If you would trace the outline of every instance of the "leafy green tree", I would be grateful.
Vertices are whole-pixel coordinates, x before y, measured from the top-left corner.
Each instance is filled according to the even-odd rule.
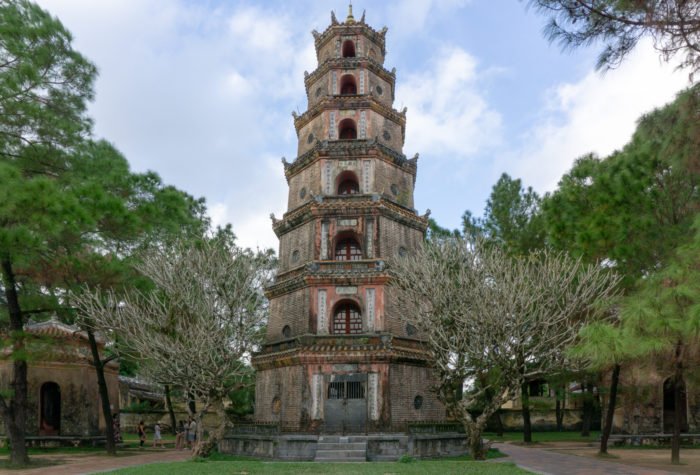
[[[78,197],[64,194],[54,178],[69,168],[69,159],[74,149],[90,131],[90,121],[85,117],[86,101],[91,99],[95,68],[71,47],[71,36],[60,22],[38,7],[25,0],[5,0],[0,3],[0,23],[4,31],[0,38],[0,171],[3,199],[0,203],[0,259],[3,299],[8,315],[8,329],[13,370],[10,393],[0,395],[0,409],[11,443],[10,464],[23,466],[28,460],[25,444],[27,389],[27,369],[23,326],[27,314],[38,309],[24,306],[40,304],[44,297],[35,285],[25,282],[24,271],[35,267],[44,257],[49,239],[55,238],[84,219]]]
[[[441,226],[431,217],[428,222],[427,239],[430,240],[436,240],[448,238],[453,237],[458,237],[461,235],[458,229],[450,230]]]
[[[542,206],[546,222],[548,243],[553,247],[563,249],[590,262],[601,261],[617,270],[623,278],[621,284],[624,292],[632,292],[640,278],[655,273],[691,235],[690,228],[699,206],[698,183],[700,176],[700,126],[696,116],[700,100],[700,88],[695,86],[679,95],[676,101],[641,118],[632,140],[623,150],[603,159],[590,155],[580,158],[569,173],[562,178],[556,191],[544,199]],[[609,370],[612,374],[600,451],[606,454],[608,439],[611,431],[621,365],[630,356],[624,347],[636,344],[625,340],[625,334],[603,323],[586,331],[583,344],[592,367]],[[608,317],[614,323],[619,317],[613,312]]]
[[[527,2],[549,18],[549,22],[545,29],[545,35],[552,41],[556,41],[564,48],[575,48],[600,42],[604,47],[598,58],[598,68],[610,69],[617,67],[634,48],[641,38],[648,37],[653,39],[654,47],[666,62],[679,53],[683,56],[680,66],[690,70],[691,76],[700,69],[700,9],[695,1],[679,0],[531,0]]]
[[[474,218],[470,211],[466,211],[462,218],[464,236],[482,236],[489,242],[500,245],[510,253],[516,255],[522,255],[532,250],[543,248],[545,235],[543,222],[540,211],[541,198],[531,187],[523,188],[521,180],[511,178],[508,174],[503,173],[492,189],[485,208],[483,218]]]
[[[633,356],[652,355],[671,362],[672,380],[675,405],[672,444],[672,463],[676,464],[680,463],[680,444],[682,393],[684,385],[684,377],[687,370],[696,367],[697,361],[693,363],[690,355],[700,347],[700,215],[695,221],[694,239],[690,243],[680,246],[675,254],[662,269],[641,279],[637,289],[624,301],[621,316],[623,330],[631,333],[637,343],[631,352]]]

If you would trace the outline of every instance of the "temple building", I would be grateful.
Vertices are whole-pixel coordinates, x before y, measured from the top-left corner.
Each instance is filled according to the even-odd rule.
[[[26,429],[28,443],[41,445],[53,441],[57,442],[64,440],[70,443],[88,443],[104,439],[105,427],[97,381],[87,334],[78,327],[64,323],[54,317],[46,321],[26,323],[24,330],[28,335],[28,346],[33,356],[28,365],[28,400]],[[119,413],[118,380],[119,364],[115,359],[106,365],[104,371],[113,413]],[[0,388],[10,388],[13,371],[12,360],[8,358],[9,348],[0,362]],[[97,341],[101,354],[104,349],[104,341],[98,337]],[[0,423],[0,435],[5,435],[5,425]]]
[[[406,112],[393,109],[396,73],[384,67],[386,27],[377,31],[365,23],[365,18],[354,19],[351,7],[346,20],[340,23],[332,13],[330,26],[322,33],[313,32],[318,67],[303,77],[309,106],[301,115],[293,114],[298,141],[297,158],[290,163],[283,159],[286,179],[289,187],[288,210],[280,220],[272,216],[273,228],[280,241],[278,275],[266,292],[270,302],[270,315],[264,347],[252,360],[257,371],[255,421],[275,423],[286,432],[363,433],[407,430],[409,423],[445,420],[445,408],[430,389],[436,379],[415,328],[402,322],[393,296],[386,286],[390,278],[387,269],[394,257],[411,252],[424,240],[428,219],[415,211],[413,195],[417,172],[417,155],[410,159],[403,154],[406,126]]]

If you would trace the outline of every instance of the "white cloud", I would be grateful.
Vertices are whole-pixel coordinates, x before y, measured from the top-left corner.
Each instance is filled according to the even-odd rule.
[[[578,82],[561,84],[548,92],[543,112],[525,135],[521,147],[495,163],[498,168],[523,178],[524,182],[544,192],[554,189],[562,175],[569,170],[574,160],[585,154],[592,152],[605,156],[622,147],[630,140],[640,116],[673,100],[676,93],[688,85],[686,72],[674,70],[674,66],[669,64],[660,65],[657,53],[646,43],[642,43],[622,65],[619,69],[603,74],[591,71]]]
[[[407,106],[410,117],[407,127],[407,150],[429,152],[436,157],[445,156],[459,159],[468,158],[478,151],[482,152],[499,143],[501,139],[501,118],[498,112],[490,108],[479,87],[479,78],[480,72],[475,58],[462,49],[455,47],[444,47],[437,55],[428,71],[410,75],[398,84],[396,104]]]

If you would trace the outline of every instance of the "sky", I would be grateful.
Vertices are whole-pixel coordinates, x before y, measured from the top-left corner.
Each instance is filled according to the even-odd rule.
[[[110,141],[126,156],[135,172],[154,170],[168,183],[206,201],[214,224],[231,223],[241,246],[278,249],[269,215],[280,217],[286,212],[287,188],[280,157],[293,161],[298,146],[291,111],[305,112],[304,72],[317,68],[311,30],[325,31],[333,9],[341,21],[347,14],[347,2],[322,0],[38,0],[39,4],[59,18],[74,35],[74,47],[97,65],[96,98],[90,107],[96,137]],[[420,215],[428,209],[440,225],[458,229],[465,209],[481,216],[492,186],[504,171],[542,194],[554,190],[575,159],[590,152],[603,156],[623,147],[632,135],[638,117],[670,101],[688,84],[688,74],[660,61],[650,43],[641,43],[619,69],[602,74],[594,70],[597,46],[566,52],[546,40],[541,31],[546,20],[518,0],[356,0],[352,3],[356,19],[366,10],[366,22],[376,29],[388,26],[386,69],[397,68],[396,109],[408,108],[405,155],[420,154],[414,202]]]

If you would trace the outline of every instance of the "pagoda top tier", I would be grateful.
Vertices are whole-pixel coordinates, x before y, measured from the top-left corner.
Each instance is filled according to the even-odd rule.
[[[331,24],[321,34],[316,30],[311,31],[315,41],[315,48],[319,64],[333,56],[369,57],[382,64],[385,56],[385,37],[388,30],[386,26],[378,31],[366,24],[364,11],[359,21],[354,18],[351,3],[345,21],[339,22],[334,12],[331,10]],[[353,50],[350,55],[345,49],[350,47],[347,41],[354,38],[356,47],[359,35],[366,38],[369,42],[364,50],[360,51]]]

